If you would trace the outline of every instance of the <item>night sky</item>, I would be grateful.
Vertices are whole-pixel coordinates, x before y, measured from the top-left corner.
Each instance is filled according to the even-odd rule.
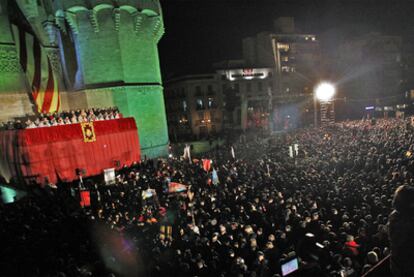
[[[414,41],[414,0],[161,0],[163,9],[166,32],[159,45],[161,63],[163,78],[167,79],[174,75],[186,73],[203,73],[211,71],[212,63],[227,59],[236,59],[242,57],[241,42],[242,38],[253,35],[261,31],[273,31],[273,20],[280,16],[294,16],[296,23],[296,27],[305,33],[313,33],[319,35],[324,53],[332,52],[338,43],[349,37],[370,32],[379,32],[390,35],[401,35],[405,42]]]

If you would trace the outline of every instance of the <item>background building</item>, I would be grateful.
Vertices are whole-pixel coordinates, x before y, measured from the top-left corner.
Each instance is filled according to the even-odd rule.
[[[274,69],[264,67],[260,68],[247,67],[243,68],[223,68],[216,71],[220,78],[220,84],[224,96],[226,117],[225,122],[229,126],[236,126],[243,131],[250,128],[268,128],[268,123],[269,113],[271,109],[272,98],[272,94],[275,86],[274,81]]]
[[[175,140],[205,138],[221,132],[224,127],[243,130],[255,127],[267,127],[268,122],[270,91],[274,88],[273,68],[221,68],[226,66],[235,66],[240,65],[239,61],[227,61],[215,64],[216,67],[222,67],[211,74],[187,75],[172,79],[166,82],[165,96],[170,137]]]
[[[401,37],[384,35],[377,33],[372,33],[350,39],[338,46],[335,66],[337,71],[339,93],[343,96],[347,97],[346,110],[343,114],[351,114],[359,117],[363,112],[366,106],[380,106],[397,104],[401,102],[405,96],[404,89],[402,54],[402,42]]]
[[[0,27],[2,31],[0,35],[0,103],[3,108],[0,117],[1,121],[33,113],[33,101],[30,96],[34,86],[24,73],[25,69],[18,54],[24,44],[19,35],[14,32],[15,27],[25,33],[27,38],[39,42],[41,55],[51,66],[60,101],[53,109],[47,108],[46,112],[84,108],[117,106],[124,116],[131,116],[135,118],[139,132],[142,153],[150,156],[167,155],[168,137],[157,45],[164,32],[164,25],[159,1],[153,0],[102,1],[48,0],[37,1],[33,0],[0,0]],[[35,62],[29,59],[27,67],[35,66]],[[29,51],[26,53],[32,53],[31,46],[27,44]]]
[[[223,96],[219,80],[219,75],[214,73],[212,74],[188,75],[173,79],[166,82],[165,96],[170,138],[174,140],[188,140],[204,138],[215,135],[221,131],[223,123]]]
[[[400,37],[396,36],[388,36],[377,33],[371,33],[366,35],[356,38],[347,41],[338,47],[337,56],[337,66],[341,71],[344,87],[351,93],[362,96],[367,95],[376,97],[395,95],[400,93],[402,78],[402,65],[401,61],[402,49],[402,42]]]
[[[303,106],[308,104],[303,98],[310,95],[320,75],[320,68],[321,60],[319,43],[315,35],[299,33],[295,28],[293,17],[284,17],[276,20],[274,26],[274,32],[260,32],[256,36],[243,39],[242,44],[243,58],[238,60],[225,60],[212,65],[216,72],[211,74],[182,76],[166,82],[165,97],[168,103],[167,108],[170,137],[177,136],[177,133],[187,136],[191,134],[197,137],[202,137],[212,133],[219,132],[224,128],[244,130],[254,128],[269,129],[271,123],[278,121],[280,126],[284,129],[286,119],[298,121],[302,114],[307,116],[313,112]],[[203,93],[208,93],[208,86],[213,88],[214,94],[218,101],[217,109],[208,109],[206,104],[200,105],[203,109],[197,110],[196,101],[209,101]],[[184,112],[183,101],[188,105]]]
[[[274,78],[277,85],[274,92],[279,95],[287,94],[288,95],[294,95],[306,93],[312,93],[312,88],[321,76],[321,55],[319,42],[315,34],[303,34],[295,28],[294,19],[290,17],[281,17],[274,21],[274,32],[262,32],[253,37],[248,37],[243,40],[243,55],[248,65],[273,67],[275,70]]]
[[[411,77],[414,76],[414,42],[405,42],[402,46],[402,55],[401,57],[403,69],[402,73],[403,75],[403,82],[402,86],[403,90],[409,94],[410,94],[411,90],[414,90],[414,78]]]

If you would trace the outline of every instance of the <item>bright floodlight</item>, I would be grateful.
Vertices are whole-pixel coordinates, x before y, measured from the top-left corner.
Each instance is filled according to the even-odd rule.
[[[335,88],[332,84],[328,83],[322,83],[315,89],[317,99],[321,101],[330,101],[333,97],[335,94]]]

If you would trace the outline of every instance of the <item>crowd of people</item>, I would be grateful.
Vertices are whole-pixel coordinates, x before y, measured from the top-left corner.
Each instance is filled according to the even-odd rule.
[[[65,111],[46,114],[41,113],[37,115],[29,116],[23,119],[24,118],[17,119],[3,123],[1,123],[0,129],[23,129],[45,127],[55,126],[78,123],[95,121],[108,120],[122,118],[122,115],[117,107],[112,107],[108,108],[95,108],[75,110],[69,111]]]
[[[399,255],[392,260],[393,271],[404,277],[412,273],[413,220],[414,150],[414,131],[403,119],[341,122],[327,129],[303,129],[265,139],[245,141],[228,146],[223,146],[191,160],[174,157],[156,160],[147,159],[119,172],[115,184],[105,185],[99,178],[86,180],[83,185],[73,184],[58,184],[57,189],[46,187],[39,191],[35,189],[32,197],[0,208],[0,218],[2,243],[0,265],[4,274],[39,276],[270,276],[282,276],[281,266],[288,260],[299,258],[299,276],[360,276],[368,271],[391,252]],[[90,191],[90,207],[79,208],[79,189]],[[186,193],[171,193],[168,188],[171,181],[189,186]],[[389,219],[395,226],[389,234],[397,240],[390,244],[387,227]],[[398,188],[408,196],[393,199],[394,192]],[[211,168],[206,170],[201,158],[212,159]],[[293,157],[289,151],[289,146],[297,144]],[[395,209],[390,219],[388,215]]]

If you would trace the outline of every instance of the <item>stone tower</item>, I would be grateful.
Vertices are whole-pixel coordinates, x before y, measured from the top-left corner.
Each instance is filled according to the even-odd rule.
[[[124,116],[131,116],[135,118],[138,128],[142,153],[152,157],[166,154],[168,141],[167,127],[157,45],[164,32],[161,6],[158,0],[16,0],[18,7],[30,25],[32,30],[42,43],[55,66],[54,70],[59,74],[62,85],[61,98],[61,110],[100,107],[118,106]]]
[[[15,43],[11,31],[8,9],[8,0],[0,0],[0,121],[10,119],[14,117],[18,117],[33,112],[32,107],[26,87],[27,85],[20,66]]]

